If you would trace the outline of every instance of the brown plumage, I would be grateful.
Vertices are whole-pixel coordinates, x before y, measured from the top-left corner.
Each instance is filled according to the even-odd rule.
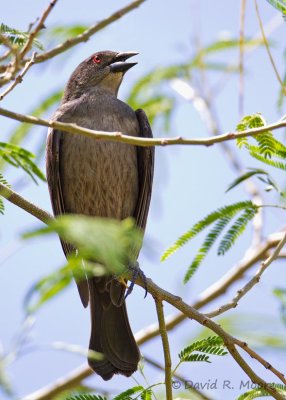
[[[50,129],[47,141],[47,177],[54,214],[72,213],[120,219],[133,216],[139,228],[145,229],[151,194],[154,157],[154,149],[132,146],[121,143],[101,141]],[[53,117],[54,120],[73,123],[90,129],[108,131],[120,131],[132,136],[153,137],[145,112],[141,110],[134,111],[125,103],[117,99],[117,93],[125,72],[135,64],[126,62],[127,59],[137,53],[121,53],[105,51],[94,54],[79,65],[72,75],[66,87],[61,105]],[[136,370],[140,354],[129,324],[124,298],[125,286],[109,276],[94,278],[77,282],[79,292],[82,302],[85,307],[90,303],[91,325],[90,349],[104,354],[104,358],[101,362],[89,359],[89,366],[106,381],[117,373],[129,376]],[[66,255],[75,250],[68,243],[62,242],[63,249]]]

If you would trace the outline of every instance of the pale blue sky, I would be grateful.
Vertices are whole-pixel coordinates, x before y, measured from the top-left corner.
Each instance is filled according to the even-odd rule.
[[[195,52],[194,32],[198,32],[203,46],[215,41],[219,35],[238,36],[239,24],[239,2],[235,0],[197,0],[161,1],[149,0],[138,9],[102,31],[88,41],[44,65],[34,66],[21,85],[7,97],[1,106],[21,112],[28,112],[51,92],[63,86],[78,63],[95,51],[106,49],[139,52],[137,57],[138,65],[126,74],[119,96],[124,99],[135,80],[157,66],[179,63],[185,60]],[[162,251],[197,220],[220,206],[248,198],[242,188],[227,194],[223,193],[235,176],[218,145],[211,148],[171,147],[157,148],[153,197],[146,234],[147,240],[140,259],[142,269],[161,286],[184,297],[186,301],[194,300],[200,292],[229,269],[240,259],[249,244],[250,232],[244,236],[227,256],[218,259],[213,251],[190,283],[184,287],[181,283],[186,269],[201,240],[202,236],[163,264],[158,261]],[[41,387],[86,361],[72,354],[48,350],[49,343],[59,341],[86,346],[89,338],[89,313],[81,307],[76,288],[73,284],[66,292],[46,305],[37,313],[32,342],[38,349],[25,355],[9,367],[8,371],[19,397]],[[38,239],[26,243],[4,263],[0,264],[0,338],[6,352],[12,344],[15,332],[20,326],[24,315],[22,305],[23,299],[31,284],[63,263],[64,259],[58,239]],[[279,117],[276,106],[279,87],[264,47],[247,56],[247,63],[245,113],[261,112],[270,123]],[[246,378],[229,356],[225,359],[213,358],[213,364],[188,366],[183,369],[185,377],[194,381],[219,380],[218,390],[210,393],[212,399],[233,398],[240,392],[238,383]],[[117,1],[63,0],[58,2],[46,25],[79,23],[91,24],[109,15],[127,2]],[[262,281],[241,303],[235,313],[255,313],[272,317],[270,325],[276,331],[284,331],[277,318],[278,303],[271,294],[272,287],[280,284],[283,264],[277,262],[265,276]],[[6,215],[1,217],[0,250],[2,254],[22,233],[40,225],[35,219],[10,204],[6,204]],[[48,1],[12,0],[1,5],[3,23],[22,30],[41,13]],[[180,99],[172,120],[171,134],[196,137],[206,137],[208,132],[192,105]],[[238,77],[234,75],[228,79],[216,103],[222,131],[234,129],[238,119]],[[134,333],[156,320],[155,309],[151,298],[143,299],[144,292],[137,287],[128,301],[128,310]],[[170,335],[175,363],[177,353],[187,341],[199,332],[199,326],[194,322],[186,322]],[[38,186],[31,184],[20,193],[47,210],[51,210],[47,188],[43,183]],[[283,22],[271,37],[274,42],[273,52],[280,72],[284,72],[282,55],[286,26]],[[126,389],[134,384],[132,379],[117,377],[105,384],[96,375],[89,380],[91,385],[115,389]],[[246,34],[252,37],[259,29],[252,1],[247,3]],[[142,353],[163,361],[160,343],[157,339],[142,347]],[[281,228],[282,214],[275,211],[268,214],[265,233]],[[278,14],[266,1],[260,0],[263,22],[269,22]],[[1,141],[18,124],[1,117]],[[278,368],[282,368],[285,354],[262,352]],[[146,374],[151,383],[163,379],[160,372],[147,367]],[[233,380],[234,390],[230,395],[221,389],[223,379]],[[219,58],[234,63],[238,58],[238,51],[230,51]],[[35,138],[46,136],[45,128],[37,127],[34,131]],[[214,72],[209,78],[215,84],[222,78]],[[11,170],[8,176],[11,182],[17,179],[17,171]],[[226,294],[225,300],[231,298],[241,283]],[[257,165],[246,156],[242,156],[249,167]],[[150,240],[154,251],[150,254],[147,247]],[[166,314],[175,311],[166,305]],[[153,133],[158,137],[162,133],[157,129]],[[33,148],[33,142],[25,144],[27,148]],[[144,384],[138,372],[135,377]]]

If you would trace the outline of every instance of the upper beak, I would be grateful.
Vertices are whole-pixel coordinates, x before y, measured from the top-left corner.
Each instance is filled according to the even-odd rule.
[[[110,68],[111,72],[125,72],[132,67],[137,64],[136,62],[134,63],[125,62],[127,59],[138,54],[137,52],[119,52],[113,59],[110,65]]]

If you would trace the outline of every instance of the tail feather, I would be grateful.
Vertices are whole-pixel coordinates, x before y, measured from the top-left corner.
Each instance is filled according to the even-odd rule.
[[[91,334],[89,347],[90,349],[104,354],[104,360],[99,360],[89,359],[88,361],[91,368],[105,380],[111,379],[114,374],[121,374],[126,376],[130,376],[136,371],[140,356],[139,350],[131,330],[127,314],[125,302],[113,303],[112,298],[122,299],[122,294],[118,293],[118,296],[114,296],[114,288],[112,289],[113,295],[111,297],[111,287],[106,278],[94,278],[89,280],[90,301],[91,315]],[[121,284],[117,290],[124,293],[125,287]],[[110,297],[108,304],[106,300],[108,292]],[[102,290],[103,285],[105,285],[106,291]]]

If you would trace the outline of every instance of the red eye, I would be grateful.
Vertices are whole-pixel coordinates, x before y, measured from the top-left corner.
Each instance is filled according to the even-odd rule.
[[[97,55],[96,54],[93,58],[93,62],[97,64],[101,63],[102,61],[101,57],[100,57]]]

